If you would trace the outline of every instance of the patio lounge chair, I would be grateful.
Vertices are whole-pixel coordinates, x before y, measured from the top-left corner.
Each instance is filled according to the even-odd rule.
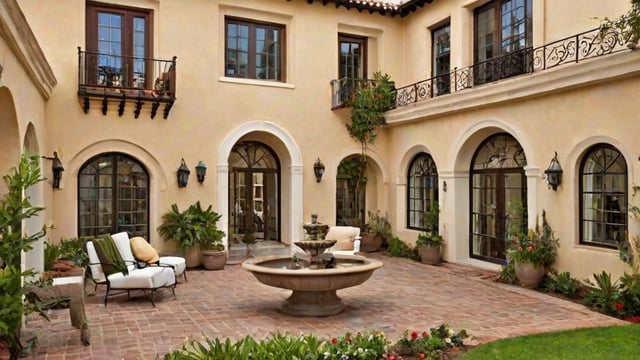
[[[128,239],[135,260],[145,262],[154,265],[167,265],[173,267],[176,277],[176,281],[181,274],[187,282],[186,261],[184,257],[174,256],[160,256],[156,250],[142,237],[134,237],[129,239],[127,232],[122,232],[112,235],[114,239],[122,237],[123,239],[123,243]]]
[[[360,228],[349,226],[330,226],[325,238],[329,240],[337,240],[337,242],[330,248],[325,251],[335,254],[333,255],[354,255],[360,251],[361,238],[360,235]]]
[[[130,298],[130,290],[143,290],[146,296],[148,291],[151,295],[147,297],[155,308],[154,298],[157,290],[163,288],[170,288],[175,299],[176,274],[170,266],[149,266],[145,263],[128,260],[133,258],[128,240],[125,247],[121,236],[118,241],[109,237],[87,242],[87,252],[89,257],[91,276],[95,284],[105,284],[107,288],[104,303],[106,307],[111,290],[126,290]],[[112,251],[97,250],[95,246],[112,248]],[[94,242],[102,242],[95,245]]]

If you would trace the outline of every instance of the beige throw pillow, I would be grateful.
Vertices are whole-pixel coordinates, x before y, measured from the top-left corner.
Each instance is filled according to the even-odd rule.
[[[154,263],[159,261],[159,257],[158,253],[144,238],[140,237],[134,237],[130,239],[132,251],[134,256],[137,260],[142,261],[149,263]]]

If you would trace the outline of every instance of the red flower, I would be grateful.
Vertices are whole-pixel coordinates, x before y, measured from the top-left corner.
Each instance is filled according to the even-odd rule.
[[[418,357],[421,359],[424,359],[425,358],[425,354],[423,353],[419,353]]]
[[[423,339],[424,338],[427,338],[429,336],[427,332],[425,330],[422,334]]]
[[[460,349],[456,346],[455,346],[453,347],[452,348],[452,352],[458,352],[459,350]]]
[[[414,340],[418,338],[418,333],[414,331],[414,332],[411,333],[411,338]]]
[[[632,323],[640,323],[640,316],[630,316],[632,317],[628,317],[624,320],[631,322]]]
[[[528,246],[527,249],[528,252],[530,252],[534,249],[533,248],[532,246]]]
[[[338,342],[337,338],[332,338],[331,342],[334,344],[336,344]]]
[[[622,311],[624,309],[624,305],[623,303],[615,302],[615,307],[618,311]]]

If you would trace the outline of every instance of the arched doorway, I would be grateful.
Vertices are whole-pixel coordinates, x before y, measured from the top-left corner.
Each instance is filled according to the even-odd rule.
[[[256,240],[267,240],[280,241],[280,165],[279,160],[272,149],[263,143],[255,141],[240,141],[233,146],[228,160],[229,168],[229,200],[228,204],[230,217],[229,230],[229,239],[235,242],[240,242],[245,234],[254,234]]]
[[[516,221],[526,226],[527,190],[524,169],[526,162],[524,151],[516,139],[506,133],[500,133],[488,137],[477,149],[472,159],[470,189],[470,257],[501,264],[505,258],[506,242],[506,232],[510,224]]]
[[[125,231],[132,237],[137,236],[143,237],[149,241],[149,174],[144,165],[134,158],[125,154],[113,152],[100,154],[87,161],[80,169],[78,177],[78,236],[97,236]]]

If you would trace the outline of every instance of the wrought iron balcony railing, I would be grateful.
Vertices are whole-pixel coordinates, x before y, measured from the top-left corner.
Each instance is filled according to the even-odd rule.
[[[601,33],[600,28],[587,31],[535,48],[524,48],[499,57],[492,58],[463,68],[456,68],[451,72],[432,77],[397,89],[395,106],[399,107],[440,96],[457,92],[487,83],[519,75],[533,73],[571,63],[577,63],[585,60],[626,50],[625,37],[613,29]],[[345,101],[353,92],[355,82],[360,83],[366,81],[361,79],[356,80],[343,78],[331,81],[332,93],[332,109],[345,106]]]
[[[83,51],[78,46],[79,75],[78,95],[83,97],[83,109],[86,114],[89,110],[91,98],[102,99],[102,113],[106,115],[109,103],[113,102],[117,103],[118,114],[122,117],[126,103],[133,103],[135,119],[139,116],[142,107],[146,102],[151,104],[151,118],[155,117],[160,104],[164,104],[163,117],[166,119],[176,99],[176,56],[169,60],[154,59],[141,57],[115,55],[88,51]]]
[[[371,86],[375,81],[371,79],[361,79],[344,77],[343,78],[331,81],[332,101],[332,109],[340,108],[348,106],[350,100],[354,93],[359,89]]]

